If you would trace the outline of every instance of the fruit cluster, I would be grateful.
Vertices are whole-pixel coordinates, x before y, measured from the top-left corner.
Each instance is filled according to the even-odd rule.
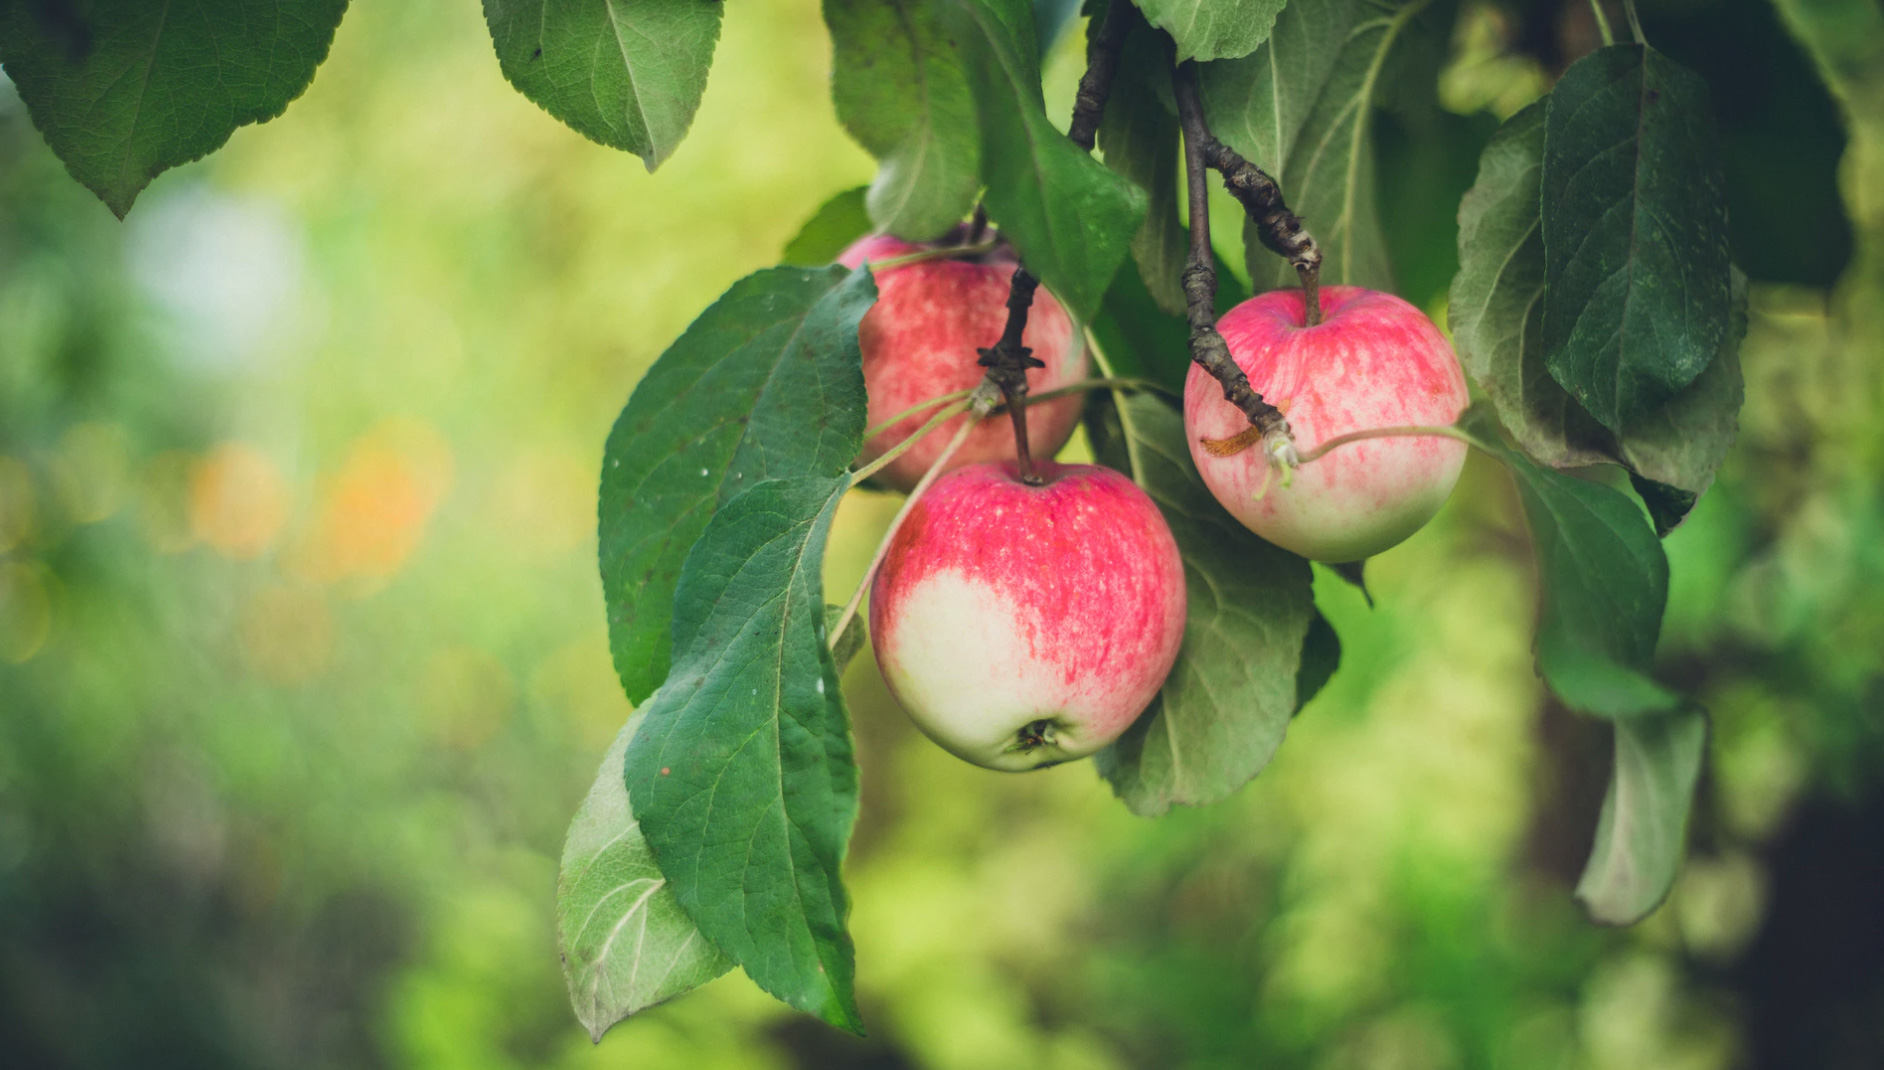
[[[889,542],[871,587],[870,636],[885,681],[917,725],[937,743],[969,762],[995,769],[1025,771],[1091,755],[1117,738],[1149,705],[1172,668],[1186,629],[1185,573],[1175,540],[1156,504],[1129,477],[1097,465],[1038,463],[1031,483],[1020,478],[1014,428],[1004,419],[978,423],[952,455],[943,451],[966,412],[945,421],[877,472],[878,481],[907,493],[938,462],[946,470],[909,509]],[[1272,290],[1223,315],[1218,327],[1253,388],[1285,413],[1305,463],[1298,469],[1235,443],[1250,427],[1243,412],[1222,399],[1216,379],[1193,365],[1184,394],[1184,425],[1197,471],[1225,510],[1257,535],[1302,556],[1330,563],[1356,562],[1399,543],[1432,518],[1452,490],[1464,463],[1465,443],[1437,435],[1364,433],[1454,423],[1468,402],[1465,378],[1446,338],[1418,309],[1389,294],[1340,285],[1322,290],[1323,321],[1310,328],[1302,290]],[[1004,303],[1017,262],[1002,248],[959,255],[880,236],[860,240],[839,261],[875,266],[880,297],[859,325],[870,426],[884,428],[864,445],[863,461],[880,458],[928,423],[928,413],[903,415],[927,400],[972,389],[983,376],[973,354],[996,343],[1008,319]],[[1036,296],[1022,341],[1042,364],[1031,385],[1042,392],[1080,382],[1088,364],[1080,330],[1044,288]],[[1050,459],[1066,445],[1079,420],[1083,396],[1071,393],[1027,408],[1031,455]],[[1352,443],[1318,456],[1318,445],[1358,434]]]

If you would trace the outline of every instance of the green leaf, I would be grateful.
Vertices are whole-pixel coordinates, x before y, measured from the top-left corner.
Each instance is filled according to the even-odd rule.
[[[1339,667],[1342,651],[1339,635],[1328,620],[1317,609],[1311,621],[1304,641],[1300,667],[1297,677],[1297,692],[1295,713],[1299,713],[1327,684]]]
[[[1729,336],[1731,295],[1725,186],[1705,84],[1696,75],[1644,45],[1604,47],[1570,66],[1550,95],[1541,181],[1546,288],[1542,327],[1546,363],[1555,379],[1602,424],[1620,433],[1630,418],[1666,401],[1705,371]]]
[[[1449,293],[1448,322],[1461,363],[1496,409],[1499,421],[1531,458],[1554,467],[1582,466],[1608,460],[1607,433],[1552,377],[1544,361],[1541,331],[1544,297],[1544,252],[1539,206],[1547,101],[1540,100],[1519,111],[1503,124],[1481,153],[1478,180],[1462,201],[1459,213],[1460,268]]]
[[[1280,176],[1291,149],[1365,9],[1360,0],[1323,0],[1290,4],[1281,10],[1268,41],[1245,58],[1205,64],[1199,71],[1207,118],[1215,136],[1273,176]]]
[[[669,626],[676,584],[689,550],[720,504],[762,479],[805,474],[834,475],[845,470],[860,448],[866,411],[857,325],[877,294],[867,271],[773,268],[747,276],[707,309],[646,373],[617,421],[606,445],[600,496],[600,562],[615,664],[630,701],[642,702],[668,674]]]
[[[981,136],[981,169],[987,209],[1028,265],[1079,321],[1091,320],[1147,211],[1144,192],[1079,149],[1050,122],[1045,114],[1031,8],[1022,0],[938,0],[947,27],[961,47],[976,105]]]
[[[1170,34],[1176,43],[1177,61],[1229,59],[1247,56],[1269,39],[1287,0],[1139,0],[1139,6],[1149,21]],[[1312,4],[1319,0],[1303,0]]]
[[[833,648],[832,657],[837,672],[841,675],[862,649],[866,628],[853,624],[839,638],[837,645]],[[825,626],[828,633],[842,613],[842,607],[828,604],[825,608]]]
[[[557,924],[564,973],[576,1015],[597,1043],[609,1027],[632,1014],[704,984],[731,969],[732,961],[702,935],[682,908],[658,867],[630,807],[622,770],[629,742],[645,715],[638,711],[627,721],[604,756],[597,778],[573,819],[564,847],[558,885]]]
[[[869,215],[877,227],[915,241],[938,238],[971,211],[980,188],[979,141],[973,101],[957,47],[942,30],[927,0],[824,0],[824,14],[834,46],[832,88],[838,117],[855,138],[880,161],[879,172],[867,195]]]
[[[1546,102],[1538,102],[1511,117],[1482,153],[1478,181],[1460,206],[1460,271],[1450,292],[1449,322],[1462,363],[1494,407],[1501,422],[1533,460],[1558,468],[1609,462],[1627,465],[1662,534],[1673,527],[1706,489],[1734,441],[1744,391],[1737,350],[1746,325],[1746,280],[1734,270],[1730,328],[1717,356],[1699,378],[1670,399],[1627,420],[1620,436],[1599,424],[1553,379],[1545,362],[1540,329],[1544,294],[1544,256],[1539,207]]]
[[[1679,697],[1651,680],[1650,671],[1667,596],[1668,566],[1663,549],[1639,508],[1622,492],[1532,463],[1519,452],[1503,446],[1485,413],[1470,413],[1465,421],[1507,464],[1515,478],[1534,543],[1542,596],[1536,647],[1537,671],[1570,707],[1605,717],[1620,718],[1668,710],[1679,704]]]
[[[871,232],[872,226],[865,207],[866,187],[859,187],[837,194],[820,207],[785,247],[781,260],[786,265],[817,267],[831,264],[856,240]]]
[[[347,0],[201,0],[185,5],[135,0],[98,0],[82,5],[14,1],[0,4],[0,60],[39,130],[75,179],[96,193],[117,216],[124,217],[143,188],[160,172],[219,149],[238,126],[273,119],[306,89],[328,51]]]
[[[1168,82],[1160,45],[1150,30],[1139,23],[1125,42],[1098,137],[1106,166],[1132,181],[1147,194],[1149,209],[1144,222],[1132,239],[1130,248],[1147,292],[1167,314],[1182,315],[1186,309],[1180,277],[1188,252],[1188,233],[1179,215],[1179,128],[1175,115],[1161,104],[1155,90],[1157,82]]]
[[[1315,616],[1308,561],[1259,539],[1224,511],[1194,470],[1180,413],[1147,395],[1123,399],[1135,433],[1131,452],[1103,422],[1095,439],[1096,453],[1129,469],[1129,457],[1141,465],[1136,478],[1157,503],[1171,527],[1184,560],[1188,601],[1185,635],[1176,664],[1153,704],[1117,742],[1095,756],[1100,772],[1134,813],[1160,815],[1175,805],[1199,806],[1222,800],[1260,773],[1278,748],[1294,712],[1324,666],[1328,651],[1320,646],[1304,678],[1304,644]]]
[[[503,74],[520,92],[557,119],[593,141],[641,156],[650,172],[667,159],[687,133],[701,100],[719,33],[723,4],[718,0],[483,0],[483,8]]]
[[[1707,718],[1698,707],[1684,706],[1671,713],[1616,722],[1614,770],[1600,816],[1594,849],[1574,893],[1595,921],[1613,925],[1630,925],[1646,917],[1667,897],[1679,870],[1691,807],[1706,747]]]
[[[1375,95],[1387,59],[1410,21],[1426,7],[1422,0],[1402,4],[1371,6],[1350,27],[1277,177],[1291,209],[1302,218],[1323,252],[1322,283],[1392,289],[1391,267],[1379,220],[1372,125]],[[1290,264],[1262,246],[1251,226],[1245,225],[1245,243],[1251,277],[1258,290],[1299,284]]]
[[[673,675],[646,707],[646,722],[629,746],[625,778],[644,832],[678,899],[706,937],[729,953],[766,992],[847,1030],[862,1032],[853,994],[854,951],[845,926],[848,904],[840,872],[857,806],[857,773],[835,660],[827,646],[820,568],[831,520],[850,480],[842,475],[767,481],[732,499],[712,520],[689,556],[675,598]]]

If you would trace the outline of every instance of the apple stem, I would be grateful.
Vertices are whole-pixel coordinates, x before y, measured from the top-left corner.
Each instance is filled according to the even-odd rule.
[[[1221,384],[1224,398],[1244,413],[1252,426],[1260,430],[1266,453],[1274,463],[1286,465],[1294,461],[1293,437],[1284,414],[1254,390],[1216,326],[1215,303],[1217,280],[1210,241],[1207,175],[1209,149],[1214,146],[1219,155],[1227,152],[1210,133],[1204,117],[1195,64],[1188,61],[1173,70],[1173,86],[1183,128],[1189,214],[1190,250],[1181,278],[1186,300],[1192,358]],[[1318,273],[1320,253],[1304,232],[1300,232],[1313,268]],[[1251,202],[1244,197],[1225,172],[1226,185],[1250,208]],[[1274,189],[1274,182],[1244,161],[1246,167]],[[1273,199],[1282,214],[1288,215],[1278,193]],[[1311,305],[1310,312],[1319,323],[1319,305]],[[1270,244],[1269,231],[1263,231],[1265,244]],[[1166,37],[1168,55],[1172,47]]]
[[[948,463],[980,420],[980,411],[971,407],[968,417],[909,494],[891,521],[856,589],[829,630],[828,646],[833,650],[838,649],[848,628],[885,557],[892,540],[916,504],[940,475],[947,470]]]
[[[856,486],[893,462],[941,424],[969,409],[972,403],[968,400],[958,400],[930,419],[913,433],[872,461],[851,473],[852,486]],[[974,391],[964,391],[961,396],[965,398],[973,396]]]
[[[1002,336],[994,347],[979,349],[979,364],[987,369],[986,378],[1000,388],[1013,424],[1019,473],[1022,482],[1036,486],[1044,481],[1034,472],[1026,421],[1027,369],[1045,366],[1022,341],[1038,282],[1024,266],[1018,266],[1012,275],[1006,304],[1008,316]]]

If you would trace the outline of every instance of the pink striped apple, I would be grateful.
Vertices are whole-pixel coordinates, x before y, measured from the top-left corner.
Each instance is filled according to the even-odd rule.
[[[1217,323],[1232,355],[1258,393],[1284,411],[1302,454],[1331,438],[1357,431],[1414,425],[1452,425],[1469,402],[1465,380],[1450,344],[1423,313],[1397,296],[1356,287],[1334,286],[1321,290],[1323,322],[1307,327],[1303,291],[1294,289],[1264,293],[1233,308]],[[1210,452],[1203,441],[1233,438],[1251,426],[1242,412],[1224,400],[1218,382],[1194,364],[1185,387],[1185,419],[1191,454],[1204,481],[1229,512],[1260,537],[1306,557],[1332,563],[1355,562],[1395,546],[1431,519],[1448,497],[1462,469],[1467,446],[1454,438],[1429,435],[1375,438],[1344,445],[1297,469],[1285,487],[1260,447],[1221,457]]]
[[[879,299],[864,317],[859,329],[868,402],[868,426],[875,426],[927,399],[976,387],[986,370],[977,364],[979,347],[993,347],[1004,331],[1009,280],[1018,263],[1005,248],[975,258],[930,260],[876,271]],[[1066,311],[1044,287],[1037,290],[1022,340],[1046,366],[1029,373],[1029,388],[1036,394],[1083,379],[1086,372],[1086,352]],[[1033,457],[1050,458],[1066,443],[1078,421],[1083,399],[1070,396],[1028,406],[1028,435]],[[886,485],[907,491],[927,472],[965,415],[942,425],[876,475]],[[1010,420],[982,420],[951,459],[951,468],[978,462],[1015,459],[1015,442]],[[883,235],[864,238],[843,253],[839,262],[849,267],[901,257],[930,248]],[[902,419],[866,443],[860,461],[872,461],[916,431],[936,413],[932,410]]]
[[[1183,567],[1173,536],[1154,502],[1130,480],[1109,468],[1037,463],[1043,485],[1025,485],[1013,463],[980,463],[945,475],[914,505],[888,548],[871,590],[870,633],[878,663],[892,692],[919,727],[937,743],[963,759],[993,769],[1022,772],[1090,755],[1118,737],[1150,703],[1174,664],[1184,629],[1186,601]]]

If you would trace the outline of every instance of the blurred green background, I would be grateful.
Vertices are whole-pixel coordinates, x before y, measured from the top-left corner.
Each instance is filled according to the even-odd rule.
[[[1590,927],[1570,901],[1607,776],[1608,730],[1549,704],[1529,669],[1536,592],[1512,488],[1476,459],[1442,519],[1368,567],[1376,608],[1327,574],[1317,584],[1347,656],[1267,772],[1227,804],[1151,822],[1130,817],[1085,763],[1017,777],[967,767],[915,734],[862,657],[848,677],[863,768],[864,807],[849,866],[867,1041],[791,1014],[737,974],[625,1023],[594,1047],[568,1011],[551,925],[563,828],[628,708],[610,671],[594,554],[594,494],[603,437],[638,377],[695,314],[737,277],[768,264],[818,203],[873,173],[830,113],[827,40],[812,0],[733,0],[706,100],[689,140],[659,174],[573,135],[504,84],[475,4],[356,4],[309,93],[276,122],[239,131],[222,153],[159,179],[123,225],[64,175],[0,80],[0,1065],[30,1067],[1318,1068],[1322,1069],[1884,1067],[1884,265],[1884,42],[1872,0],[1644,0],[1650,38],[1710,79],[1725,128],[1737,257],[1756,281],[1741,442],[1717,486],[1668,545],[1674,576],[1662,668],[1715,714],[1686,872],[1666,907],[1629,932]],[[1592,39],[1583,6],[1466,4],[1452,38],[1439,113],[1382,113],[1382,188],[1402,290],[1442,316],[1456,205],[1484,136]],[[862,494],[844,506],[828,569],[832,590],[849,591],[896,502]],[[1065,116],[1081,61],[1077,29],[1048,60],[1050,110]]]

